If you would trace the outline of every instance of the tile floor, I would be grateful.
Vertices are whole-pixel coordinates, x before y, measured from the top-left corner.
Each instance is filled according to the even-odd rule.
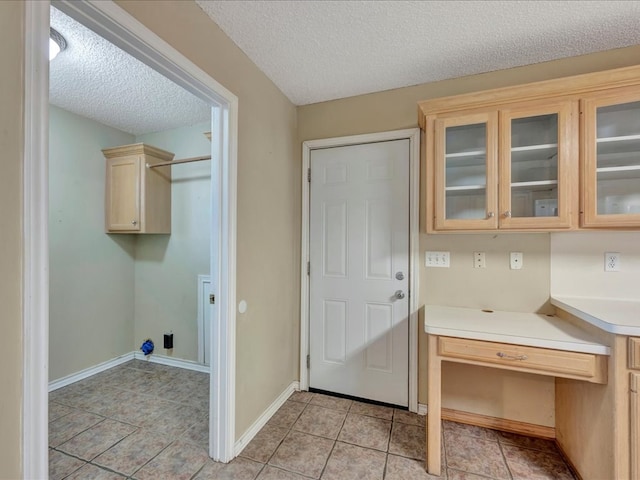
[[[97,480],[135,479],[140,480],[303,480],[307,479],[342,480],[418,480],[440,478],[452,480],[521,479],[574,479],[553,442],[444,421],[443,477],[432,477],[424,471],[425,444],[424,417],[401,410],[365,404],[319,394],[296,391],[234,461],[226,465],[213,462],[207,455],[208,427],[208,375],[136,360],[50,393],[49,405],[50,479]]]

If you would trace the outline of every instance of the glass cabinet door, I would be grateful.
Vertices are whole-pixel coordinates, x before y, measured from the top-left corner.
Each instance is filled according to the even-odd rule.
[[[435,228],[444,230],[451,229],[483,229],[496,228],[497,186],[497,113],[483,113],[435,120]]]
[[[499,224],[501,228],[557,228],[570,227],[577,210],[577,176],[573,173],[577,168],[577,153],[573,147],[576,117],[572,112],[577,110],[577,103],[563,102],[514,110],[500,111],[500,159]]]
[[[640,226],[640,94],[624,89],[613,91],[588,98],[583,101],[585,151],[584,162],[584,226],[635,227]]]

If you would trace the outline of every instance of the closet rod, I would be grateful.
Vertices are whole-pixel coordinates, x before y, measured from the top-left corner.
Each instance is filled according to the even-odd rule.
[[[210,160],[212,156],[203,156],[199,157],[195,157],[176,160],[156,163],[152,165],[146,162],[146,168],[154,168],[158,167],[171,165],[185,163],[196,162],[206,160]]]

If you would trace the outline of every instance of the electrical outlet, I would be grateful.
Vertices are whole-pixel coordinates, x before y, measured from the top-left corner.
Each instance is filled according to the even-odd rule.
[[[521,252],[511,252],[510,255],[510,269],[514,270],[521,269],[522,269],[523,265],[523,253]]]
[[[604,256],[605,258],[605,263],[604,267],[605,271],[610,272],[616,272],[620,270],[620,253],[614,252],[605,252]]]
[[[485,252],[474,252],[474,268],[486,268],[486,265]]]
[[[446,251],[427,251],[425,257],[425,267],[434,267],[449,268],[450,264],[450,252]]]

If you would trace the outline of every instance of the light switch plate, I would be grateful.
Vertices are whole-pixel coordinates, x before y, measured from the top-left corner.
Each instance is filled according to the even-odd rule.
[[[486,259],[485,252],[474,252],[474,268],[486,268]]]
[[[427,251],[425,255],[425,267],[433,267],[450,268],[450,252],[446,251]]]
[[[511,252],[510,255],[510,269],[514,270],[521,269],[522,269],[523,265],[523,253],[521,252]]]

